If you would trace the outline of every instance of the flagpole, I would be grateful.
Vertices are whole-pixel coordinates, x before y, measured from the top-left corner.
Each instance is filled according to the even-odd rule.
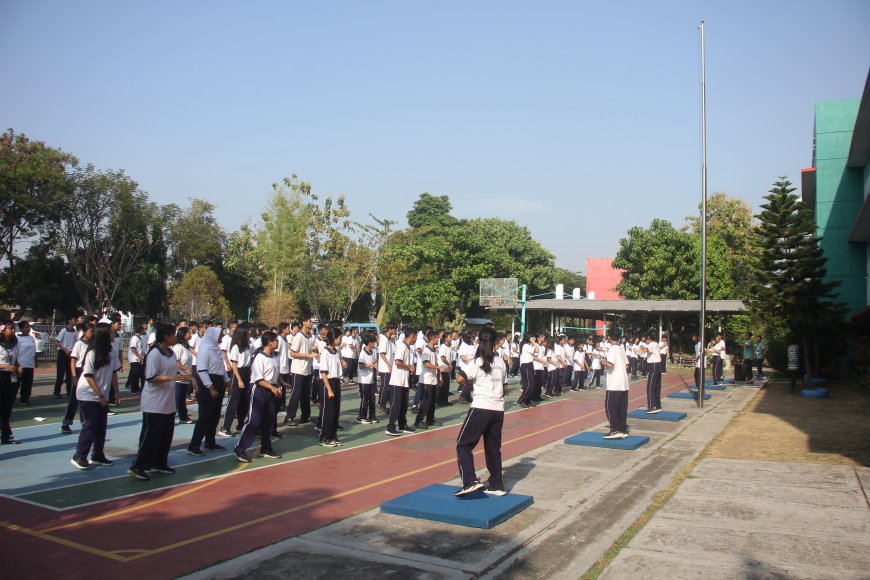
[[[706,355],[705,325],[706,321],[706,239],[707,217],[707,162],[706,139],[706,95],[705,72],[705,48],[704,21],[702,20],[699,26],[701,37],[701,108],[702,114],[701,125],[702,147],[701,188],[702,192],[701,207],[701,259],[700,282],[700,327],[699,338],[701,347],[700,358],[700,379],[698,389],[698,407],[704,407]]]

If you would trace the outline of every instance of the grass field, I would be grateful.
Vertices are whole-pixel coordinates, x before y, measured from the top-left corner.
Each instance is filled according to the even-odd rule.
[[[803,398],[800,394],[800,384],[791,395],[789,379],[775,375],[771,381],[708,449],[707,457],[753,460],[806,462],[826,464],[870,466],[870,389],[855,379],[846,379],[829,382],[830,399]]]

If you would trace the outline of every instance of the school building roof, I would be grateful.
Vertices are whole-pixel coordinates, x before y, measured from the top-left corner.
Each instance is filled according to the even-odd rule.
[[[592,318],[603,315],[646,313],[677,314],[700,312],[700,300],[603,300],[539,299],[526,302],[526,311],[551,311],[562,315],[585,316]],[[734,314],[744,312],[748,307],[740,300],[706,300],[706,309],[709,314]],[[514,308],[509,306],[497,308],[502,310]]]

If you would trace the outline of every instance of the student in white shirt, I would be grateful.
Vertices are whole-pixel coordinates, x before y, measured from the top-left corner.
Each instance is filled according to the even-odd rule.
[[[8,321],[0,325],[0,443],[5,444],[17,444],[11,429],[11,417],[18,381],[18,375],[20,368],[18,362],[18,343],[13,322]]]
[[[80,325],[81,327],[81,337],[74,345],[70,355],[70,360],[71,372],[74,377],[77,385],[81,376],[85,355],[93,338],[95,327],[94,323],[84,323]],[[61,424],[60,431],[66,434],[72,434],[72,425],[79,407],[76,395],[77,390],[74,390],[69,400],[65,414]]]
[[[250,381],[252,356],[247,325],[240,324],[236,326],[232,336],[228,356],[231,366],[231,374],[230,397],[224,413],[224,423],[218,434],[224,437],[233,436],[232,425],[233,419],[236,419],[238,429],[241,430],[246,420],[249,407]]]
[[[343,373],[341,351],[342,331],[338,328],[328,328],[320,358],[320,371],[322,388],[320,397],[321,405],[321,428],[319,445],[329,447],[333,447],[343,445],[337,436],[341,406],[341,380]]]
[[[227,381],[222,354],[218,344],[222,330],[218,327],[209,327],[203,336],[197,356],[197,371],[200,385],[197,390],[198,416],[187,452],[191,455],[204,456],[203,447],[207,450],[222,451],[226,448],[216,443],[215,439]],[[146,369],[146,375],[150,372]]]
[[[415,372],[409,377],[410,387],[414,392],[414,400],[410,411],[417,412],[422,401],[423,397],[422,375],[423,371],[422,353],[427,343],[426,336],[433,329],[427,326],[417,334],[417,339],[412,350],[412,360],[411,364],[415,366]]]
[[[277,326],[279,345],[277,352],[280,379],[282,385],[289,385],[291,382],[291,365],[289,337],[291,326],[288,322],[282,322]],[[286,387],[282,387],[282,394],[277,407],[277,412],[286,411],[287,407],[286,398]],[[276,427],[277,425],[277,414],[276,416]]]
[[[341,340],[341,356],[345,363],[343,377],[346,383],[351,383],[355,379],[358,364],[357,363],[358,353],[357,348],[358,332],[357,328],[351,329],[349,328],[344,330],[344,334]]]
[[[622,348],[608,348],[606,359],[601,360],[601,364],[607,368],[607,382],[605,400],[605,409],[611,432],[602,437],[606,439],[620,439],[629,437],[629,428],[627,422],[627,411],[629,384],[627,370],[628,361],[625,352]],[[608,339],[611,345],[617,345],[619,338],[619,330],[612,326],[608,331]]]
[[[139,449],[128,473],[138,480],[145,481],[151,479],[146,471],[156,472],[170,475],[176,472],[168,463],[168,457],[174,435],[176,408],[176,383],[193,381],[192,376],[179,373],[178,360],[173,349],[178,336],[172,324],[158,323],[155,327],[155,346],[150,349],[145,358],[145,368],[146,382],[141,394],[140,403],[143,419]],[[207,342],[213,340],[215,353],[209,353],[202,362],[201,370],[222,368],[216,341],[219,328],[211,328],[206,334]],[[205,347],[211,349],[211,344]]]
[[[360,395],[360,405],[357,422],[362,424],[377,423],[375,393],[376,384],[375,379],[375,372],[378,366],[376,346],[377,339],[375,334],[367,332],[362,335],[362,347],[358,357],[358,379]]]
[[[147,351],[147,349],[143,343],[143,336],[146,328],[144,324],[138,324],[131,336],[128,346],[128,353],[129,371],[125,387],[133,393],[139,393],[144,385],[144,370],[143,366],[144,356]]]
[[[536,338],[532,335],[526,334],[520,346],[519,364],[519,368],[521,380],[521,394],[517,403],[523,407],[530,407],[534,390],[535,381],[534,364],[534,356],[537,347]]]
[[[396,436],[402,433],[414,433],[416,430],[407,425],[407,416],[409,397],[409,374],[415,372],[415,368],[411,363],[412,357],[411,352],[417,337],[417,329],[412,327],[404,327],[404,339],[397,344],[390,377],[390,386],[392,390],[390,411],[388,427],[385,431],[387,435]]]
[[[392,390],[389,383],[390,376],[392,369],[395,347],[394,339],[396,334],[396,324],[388,324],[381,335],[379,336],[377,349],[378,365],[377,369],[380,380],[380,390],[378,402],[378,406],[382,412],[386,412],[387,408],[391,401]]]
[[[258,434],[261,434],[261,457],[276,459],[282,457],[272,449],[271,434],[273,430],[272,422],[275,415],[274,410],[277,406],[277,401],[281,394],[279,370],[276,355],[279,340],[275,332],[265,330],[261,335],[261,347],[254,356],[251,366],[251,388],[249,417],[242,430],[239,441],[234,449],[234,454],[240,462],[249,463],[250,459],[247,454],[247,450],[253,443]]]
[[[69,318],[66,327],[60,330],[56,336],[55,341],[57,348],[57,356],[56,379],[54,387],[54,397],[57,399],[61,398],[61,383],[66,382],[67,397],[71,396],[73,388],[73,378],[70,371],[70,365],[69,356],[74,345],[78,338],[75,328],[75,318]]]
[[[458,351],[458,356],[457,365],[459,370],[466,374],[471,370],[477,351],[477,346],[474,342],[475,337],[473,331],[466,331],[463,336]],[[463,404],[468,404],[471,402],[472,390],[472,384],[466,381],[461,387],[461,393],[458,401]]]
[[[453,404],[449,402],[450,388],[450,372],[452,356],[449,333],[441,330],[441,340],[437,352],[438,363],[440,366],[440,381],[436,393],[436,404],[442,406],[449,406]]]
[[[110,466],[114,463],[105,457],[104,449],[107,426],[109,391],[112,385],[113,365],[111,354],[112,347],[111,338],[112,333],[110,324],[98,323],[95,328],[91,346],[84,356],[83,371],[77,384],[76,397],[79,402],[82,421],[82,427],[78,440],[75,453],[71,461],[72,465],[79,469],[89,469],[92,464]],[[87,457],[93,448],[93,453],[90,463]]]
[[[439,330],[429,330],[426,336],[426,343],[420,356],[423,372],[420,378],[423,394],[414,425],[415,428],[421,428],[425,429],[436,424],[435,417],[435,395],[441,375],[441,365],[436,351],[439,340]]]
[[[585,389],[585,380],[588,373],[585,353],[581,348],[577,348],[572,356],[573,372],[573,377],[572,390],[577,391]]]
[[[646,353],[647,367],[647,414],[655,414],[661,412],[661,356],[659,349],[658,342],[647,336],[647,340],[644,349]]]
[[[519,374],[520,370],[521,339],[519,333],[516,333],[510,343],[511,368],[510,368],[509,377],[515,377]]]
[[[310,422],[313,361],[320,356],[314,349],[313,320],[309,317],[302,321],[300,331],[295,334],[289,346],[291,381],[291,392],[283,425],[294,427],[301,423],[306,423]],[[301,417],[298,424],[296,420],[296,413],[301,406]]]
[[[181,374],[192,375],[193,371],[192,362],[194,357],[191,351],[190,342],[192,335],[191,329],[187,327],[179,327],[176,332],[176,344],[172,346],[172,350],[176,357],[178,370]],[[191,424],[195,422],[189,416],[187,406],[187,394],[191,385],[189,381],[175,381],[175,395],[177,418],[177,424]]]
[[[496,355],[496,332],[490,328],[484,328],[480,330],[477,354],[465,376],[459,375],[457,381],[471,383],[474,391],[471,406],[457,438],[456,449],[460,475],[462,479],[462,488],[453,495],[462,496],[484,489],[485,493],[500,496],[506,495],[503,482],[501,450],[502,430],[504,419],[504,398],[508,391],[507,372],[503,359]],[[489,474],[488,486],[484,486],[476,476],[474,464],[473,451],[481,438],[483,439],[485,460]]]
[[[712,363],[713,385],[720,385],[724,377],[723,372],[723,365],[722,358],[726,351],[726,344],[722,333],[721,332],[716,335],[710,350],[712,354]]]
[[[21,331],[18,336],[18,359],[20,370],[20,402],[22,406],[30,406],[29,400],[31,395],[34,375],[34,370],[38,365],[38,361],[36,355],[36,343],[35,339],[31,333],[31,324],[27,321],[21,321],[20,326]]]
[[[600,381],[602,372],[602,357],[604,356],[599,349],[595,348],[592,350],[591,357],[592,361],[591,363],[592,377],[590,381],[589,388],[601,389]]]

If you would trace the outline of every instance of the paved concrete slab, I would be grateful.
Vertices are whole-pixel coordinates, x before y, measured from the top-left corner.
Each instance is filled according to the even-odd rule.
[[[698,409],[694,401],[667,401],[667,409],[685,411],[688,417],[676,423],[633,421],[632,429],[650,433],[651,443],[631,453],[553,443],[505,462],[505,485],[514,493],[534,495],[535,504],[492,530],[464,528],[370,511],[308,533],[280,546],[252,553],[240,569],[235,562],[201,571],[194,578],[283,577],[428,578],[579,578],[648,506],[654,494],[669,484],[677,470],[692,461],[720,431],[758,392],[754,390],[728,389]],[[798,502],[812,518],[840,522],[852,537],[866,535],[867,526],[860,517],[843,514],[861,498],[857,475],[829,477],[814,472],[807,476],[812,485],[794,491],[795,505],[766,502],[776,500],[777,469],[760,469],[761,487],[752,487],[752,463],[715,469],[702,463],[697,476],[681,488],[670,512],[654,519],[655,525],[644,531],[634,541],[604,574],[608,578],[709,578],[822,577],[812,559],[815,550],[826,550],[838,525],[822,526],[828,532],[801,541],[819,540],[818,549],[789,541],[782,561],[763,556],[782,539]],[[837,558],[864,545],[863,540],[853,540],[819,561]],[[830,567],[828,578],[849,577],[850,567]],[[840,485],[829,501],[825,501],[823,486]],[[336,559],[322,558],[318,554],[337,554]],[[750,502],[744,506],[740,500],[748,495]],[[679,550],[691,551],[693,560]]]
[[[643,578],[867,578],[870,567],[870,513],[855,467],[717,459],[707,459],[700,463],[674,496],[617,557],[602,578],[637,576]]]

